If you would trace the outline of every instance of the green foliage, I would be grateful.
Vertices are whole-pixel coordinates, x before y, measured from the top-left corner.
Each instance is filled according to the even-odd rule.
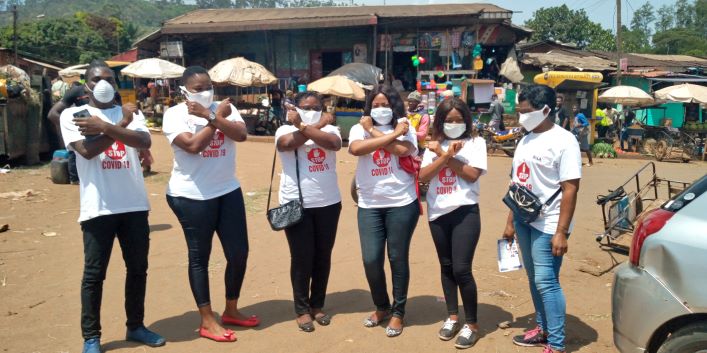
[[[197,7],[202,8],[268,8],[301,7],[339,6],[351,6],[356,5],[352,2],[348,2],[344,1],[338,2],[331,0],[196,0]]]
[[[525,25],[534,30],[533,36],[533,40],[553,40],[568,43],[574,43],[580,48],[602,49],[606,50],[613,45],[607,39],[613,36],[609,30],[604,29],[597,23],[591,21],[586,13],[583,9],[577,10],[572,10],[564,4],[556,7],[542,8],[535,11],[532,19],[526,21]]]
[[[707,39],[692,29],[678,28],[674,28],[663,32],[656,33],[653,38],[654,46],[654,52],[661,54],[680,54],[702,56],[707,55]]]

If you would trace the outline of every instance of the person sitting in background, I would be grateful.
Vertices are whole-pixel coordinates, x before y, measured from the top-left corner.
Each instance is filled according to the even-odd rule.
[[[428,134],[430,122],[430,118],[426,111],[425,107],[421,103],[421,96],[419,92],[413,91],[408,95],[407,99],[408,106],[407,113],[407,117],[411,125],[415,130],[417,136],[419,155],[423,154],[426,147],[426,139]]]

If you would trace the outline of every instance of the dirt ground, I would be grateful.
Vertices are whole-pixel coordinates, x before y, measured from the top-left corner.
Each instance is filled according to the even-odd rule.
[[[152,349],[125,342],[123,299],[124,267],[117,242],[105,284],[102,317],[104,350],[114,352],[282,352],[441,352],[454,350],[453,342],[441,342],[436,334],[446,313],[442,297],[438,262],[425,217],[421,218],[414,235],[411,253],[411,279],[405,331],[401,337],[389,340],[381,327],[370,329],[362,327],[362,321],[373,308],[362,266],[356,221],[356,208],[349,195],[348,188],[357,161],[343,150],[338,153],[338,170],[344,205],[333,257],[333,265],[325,310],[334,315],[331,327],[317,326],[315,333],[308,334],[298,331],[295,325],[289,278],[289,254],[284,234],[271,231],[265,217],[265,204],[273,147],[271,143],[249,142],[239,144],[237,170],[247,201],[250,250],[249,264],[240,302],[243,313],[260,315],[263,325],[254,329],[237,329],[238,343],[220,344],[197,337],[198,316],[188,284],[186,247],[181,229],[165,200],[165,190],[172,164],[172,152],[163,136],[156,133],[153,137],[154,174],[145,179],[151,204],[151,246],[146,307],[146,325],[168,338],[166,347]],[[8,223],[11,229],[0,234],[0,352],[80,352],[82,345],[79,322],[80,304],[79,293],[83,259],[81,234],[78,223],[79,194],[76,186],[51,184],[48,166],[12,170],[10,174],[0,174],[0,194],[31,189],[32,196],[0,196],[0,225]],[[568,352],[616,352],[612,342],[610,299],[612,272],[597,277],[579,270],[608,268],[612,260],[624,261],[626,256],[601,251],[593,238],[602,228],[600,208],[595,204],[596,195],[620,184],[646,162],[637,160],[598,160],[596,165],[583,171],[575,228],[562,271],[562,283],[568,302],[567,334]],[[521,348],[513,345],[509,339],[532,325],[533,310],[524,271],[498,273],[495,248],[508,212],[500,200],[505,189],[511,158],[493,155],[489,160],[489,172],[481,180],[482,238],[477,249],[473,270],[479,289],[479,317],[483,336],[471,352],[540,352],[541,348]],[[690,181],[707,173],[707,164],[701,162],[685,163],[657,163],[659,176]],[[221,280],[225,262],[220,247],[215,245],[211,262],[211,292],[215,310],[222,311],[224,286]],[[497,323],[511,321],[511,329],[497,329]]]

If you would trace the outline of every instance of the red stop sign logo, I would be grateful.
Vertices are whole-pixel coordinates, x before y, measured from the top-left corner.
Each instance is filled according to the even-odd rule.
[[[519,181],[525,183],[530,177],[530,173],[531,175],[530,169],[527,164],[524,162],[517,167],[516,174],[519,180]]]
[[[438,173],[438,178],[441,183],[446,186],[450,186],[457,182],[457,176],[455,172],[451,169],[447,167],[445,167]]]
[[[224,133],[219,130],[217,130],[214,134],[211,141],[209,145],[209,147],[213,149],[217,149],[221,147],[224,143]]]
[[[326,153],[323,149],[319,148],[314,148],[308,152],[307,157],[312,163],[317,164],[321,164],[325,161],[326,157]]]
[[[120,141],[116,141],[104,151],[105,155],[114,160],[119,160],[123,159],[126,155],[126,149],[124,144]]]
[[[373,162],[380,168],[387,167],[389,164],[391,160],[391,156],[389,152],[381,148],[380,148],[373,153]]]

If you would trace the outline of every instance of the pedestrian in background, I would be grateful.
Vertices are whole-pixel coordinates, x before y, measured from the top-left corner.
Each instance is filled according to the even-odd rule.
[[[419,92],[413,91],[408,95],[407,100],[408,106],[407,113],[407,117],[410,124],[415,130],[417,138],[418,155],[422,155],[425,150],[427,142],[426,140],[429,132],[430,118],[424,106],[420,104],[421,102],[421,96]]]
[[[572,110],[574,115],[574,119],[572,127],[572,132],[575,136],[578,142],[580,147],[580,151],[586,153],[588,158],[588,162],[585,166],[589,167],[593,164],[591,148],[590,149],[589,139],[590,129],[589,122],[585,115],[578,109],[577,105],[573,105]]]

